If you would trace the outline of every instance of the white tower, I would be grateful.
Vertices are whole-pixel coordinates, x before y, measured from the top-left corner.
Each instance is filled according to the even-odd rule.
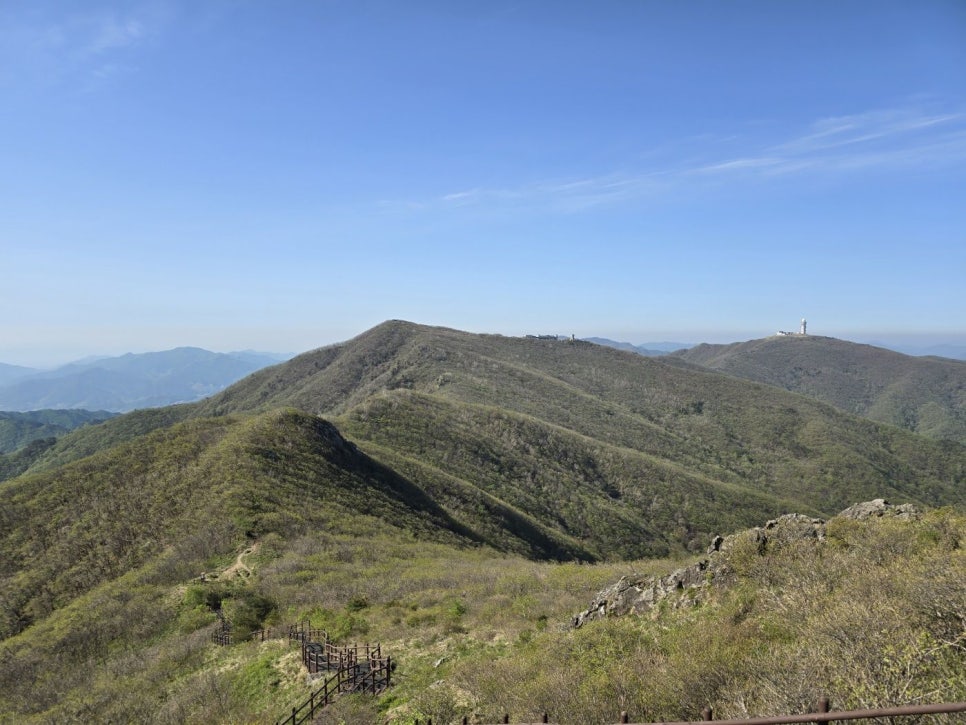
[[[802,335],[806,335],[806,327],[807,323],[805,318],[802,318],[800,328],[800,334]]]

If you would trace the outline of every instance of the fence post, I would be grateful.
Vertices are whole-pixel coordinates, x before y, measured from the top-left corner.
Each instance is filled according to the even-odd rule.
[[[713,709],[709,706],[704,708],[701,713],[703,720],[708,721],[713,721]]]

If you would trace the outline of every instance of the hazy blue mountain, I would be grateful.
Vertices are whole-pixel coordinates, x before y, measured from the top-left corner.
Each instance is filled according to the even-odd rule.
[[[635,345],[631,343],[611,340],[606,338],[595,337],[583,338],[584,342],[585,341],[618,349],[625,350],[648,356],[661,356],[673,351],[685,349],[692,347],[692,343],[668,342],[646,342],[639,345]]]
[[[919,357],[928,356],[933,356],[959,360],[966,360],[966,345],[956,344],[940,344],[928,346],[916,346],[895,344],[877,341],[873,341],[868,344],[885,348],[905,354]]]
[[[231,357],[254,363],[262,367],[283,362],[288,360],[295,356],[296,353],[276,353],[251,350],[236,351],[225,353]]]
[[[0,386],[0,410],[25,411],[48,409],[79,409],[123,412],[139,408],[163,406],[197,400],[219,391],[254,371],[277,363],[287,356],[249,351],[238,353],[216,353],[198,348],[184,347],[166,351],[78,361],[53,370],[33,373]]]
[[[42,371],[37,369],[2,363],[0,363],[0,386],[6,385],[38,373]]]

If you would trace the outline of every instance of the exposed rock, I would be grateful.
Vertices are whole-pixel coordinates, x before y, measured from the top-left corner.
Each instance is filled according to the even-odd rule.
[[[576,628],[591,620],[628,614],[643,614],[652,610],[659,604],[666,601],[672,607],[692,606],[707,597],[712,587],[726,584],[729,580],[728,554],[737,542],[751,538],[756,545],[758,555],[763,555],[770,549],[779,549],[794,542],[810,541],[819,543],[825,540],[826,520],[798,514],[786,514],[759,527],[725,537],[718,535],[713,538],[706,558],[663,577],[643,576],[624,576],[616,583],[600,591],[592,601],[589,608],[572,617],[572,626]],[[880,498],[873,501],[853,505],[838,516],[857,520],[880,516],[893,516],[904,519],[919,518],[919,512],[911,503],[895,506]]]
[[[919,519],[920,513],[913,504],[892,505],[883,499],[876,499],[871,501],[855,504],[838,515],[843,518],[858,520],[874,517],[889,516],[904,519]]]

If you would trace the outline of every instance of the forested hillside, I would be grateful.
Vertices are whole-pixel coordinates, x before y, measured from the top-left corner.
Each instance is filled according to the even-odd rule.
[[[87,424],[101,422],[115,415],[104,411],[95,412],[83,410],[40,410],[26,413],[0,411],[0,454],[10,453],[35,440],[60,437],[70,431]]]
[[[827,402],[845,411],[912,431],[927,437],[966,443],[966,362],[938,357],[913,357],[875,346],[854,343],[829,337],[792,335],[772,337],[727,345],[702,345],[674,352],[672,356],[714,370],[746,379],[773,385]]]
[[[857,501],[880,498],[927,507],[966,503],[966,448],[869,421],[777,387],[582,342],[478,335],[393,321],[351,339],[258,372],[203,402],[130,413],[74,432],[20,459],[0,488],[0,716],[26,722],[89,718],[164,722],[266,720],[306,693],[298,661],[281,641],[218,649],[206,643],[219,615],[230,614],[240,636],[258,627],[307,619],[342,641],[380,638],[407,650],[399,660],[398,691],[375,707],[404,713],[490,712],[502,702],[498,681],[476,669],[484,659],[499,662],[492,674],[517,672],[513,661],[530,662],[530,641],[547,649],[585,647],[591,662],[612,635],[565,634],[559,627],[602,586],[630,569],[663,570],[707,546],[713,534],[729,534],[790,511],[827,517]],[[921,553],[932,563],[959,545],[962,521],[954,511],[894,535],[885,570]],[[467,705],[441,688],[426,690],[439,673],[474,694]],[[530,692],[557,692],[539,678],[563,676],[534,671]],[[702,697],[733,698],[730,689],[711,685]],[[764,585],[751,567],[748,597]],[[372,722],[370,705],[362,703],[358,722]],[[575,692],[574,712],[591,712]],[[740,606],[726,594],[721,612]],[[695,624],[685,616],[669,626],[685,628]],[[658,711],[681,715],[667,700]],[[432,661],[453,660],[436,674]]]
[[[882,496],[934,505],[963,500],[964,446],[951,442],[933,441],[846,415],[829,406],[773,388],[587,343],[477,335],[395,321],[384,324],[348,342],[301,355],[287,363],[259,371],[221,393],[197,404],[140,412],[69,436],[45,454],[31,469],[39,471],[180,420],[290,408],[328,419],[362,450],[402,473],[446,505],[454,516],[477,520],[476,526],[491,526],[493,510],[506,506],[590,558],[631,557],[698,547],[714,531],[742,527],[789,509],[831,514],[853,502]]]

